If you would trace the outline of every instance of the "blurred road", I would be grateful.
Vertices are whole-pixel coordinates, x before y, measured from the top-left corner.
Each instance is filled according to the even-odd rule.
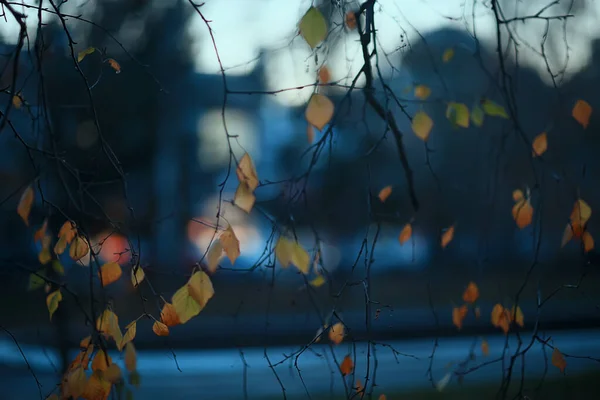
[[[282,363],[285,354],[290,354],[299,349],[290,347],[213,350],[175,350],[180,373],[170,350],[138,350],[138,370],[141,376],[141,386],[133,391],[136,399],[190,399],[207,398],[230,399],[267,399],[284,398],[282,386],[288,399],[318,398],[333,398],[344,394],[344,382],[333,362],[329,345],[314,345],[298,357],[296,369],[293,359]],[[377,387],[374,393],[398,393],[429,389],[434,394],[426,374],[434,340],[428,339],[395,341],[376,346],[377,370],[375,377]],[[567,376],[574,376],[579,374],[600,372],[600,363],[589,358],[600,357],[600,330],[549,332],[545,336],[565,354],[576,357],[567,357]],[[2,400],[36,399],[40,397],[35,381],[24,362],[21,353],[9,337],[5,336],[0,342],[0,361]],[[502,334],[487,338],[490,350],[488,357],[483,357],[478,343],[475,348],[476,358],[467,365],[466,369],[486,364],[465,376],[464,386],[486,383],[499,386],[502,375],[502,361],[488,363],[497,359],[501,361],[505,338]],[[441,338],[434,357],[433,372],[434,380],[440,380],[449,371],[448,364],[458,365],[467,358],[474,339],[462,338]],[[22,351],[42,385],[42,394],[47,395],[58,381],[51,363],[58,365],[57,352],[32,345],[22,346]],[[560,372],[550,364],[551,350],[536,343],[526,354],[524,369],[518,359],[513,372],[514,382],[519,382],[523,370],[527,379],[540,379],[547,365],[547,379],[560,377]],[[342,343],[333,350],[338,362],[356,346],[355,378],[347,377],[346,384],[350,386],[357,379],[365,382],[367,348],[364,343]],[[513,334],[509,341],[509,350],[504,358],[507,362],[516,348],[517,342]],[[121,356],[115,353],[110,356],[123,367]],[[453,377],[447,389],[456,388],[458,384]],[[527,344],[530,337],[527,333],[521,336]],[[271,370],[266,355],[273,365],[282,362]]]

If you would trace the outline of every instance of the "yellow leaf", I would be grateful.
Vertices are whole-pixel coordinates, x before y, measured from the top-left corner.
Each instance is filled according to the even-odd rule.
[[[483,110],[480,106],[477,105],[472,108],[471,113],[471,120],[475,126],[480,127],[482,126],[485,118],[485,114]]]
[[[46,302],[49,313],[50,319],[51,320],[53,315],[56,311],[58,309],[59,303],[62,299],[62,295],[60,291],[60,289],[59,289],[47,295]]]
[[[324,277],[322,275],[318,275],[308,283],[310,284],[310,285],[316,288],[321,286],[326,282]]]
[[[106,286],[117,281],[122,275],[122,270],[120,265],[116,262],[109,262],[101,266],[98,273],[101,280],[103,286]]]
[[[454,235],[454,231],[455,229],[453,225],[452,224],[442,235],[441,240],[441,244],[442,248],[445,248],[452,240]]]
[[[19,94],[13,96],[12,99],[12,103],[15,108],[19,110],[22,105],[22,96],[19,92]]]
[[[250,213],[256,200],[255,196],[246,183],[240,183],[237,188],[234,196],[233,203],[241,209],[245,211],[246,213]]]
[[[385,202],[392,192],[392,186],[387,186],[380,190],[378,196],[381,202]]]
[[[104,379],[114,384],[120,380],[121,380],[122,376],[122,372],[120,368],[117,364],[113,363],[112,363],[104,373],[103,376]]]
[[[280,236],[276,244],[275,249],[275,255],[277,259],[283,268],[287,268],[292,262],[293,242],[282,236]]]
[[[82,367],[78,367],[68,373],[66,380],[67,391],[68,395],[76,399],[83,395],[87,382],[87,378],[84,370]]]
[[[588,127],[590,118],[592,113],[592,109],[591,105],[584,100],[578,99],[572,110],[572,115],[574,119],[582,125],[585,130]]]
[[[121,67],[119,63],[115,60],[111,58],[110,58],[106,61],[109,63],[110,67],[114,69],[117,75],[118,74],[121,72]]]
[[[165,303],[161,312],[161,321],[168,327],[176,326],[181,323],[178,316],[174,306],[169,303]]]
[[[26,226],[29,226],[29,216],[34,200],[34,191],[31,185],[29,185],[22,194],[19,201],[17,208],[17,212],[24,222],[25,222]]]
[[[512,195],[513,199],[516,202],[520,202],[518,201],[524,200],[524,195],[522,191],[518,189],[516,190],[514,190]]]
[[[312,144],[314,141],[315,135],[315,131],[313,126],[309,123],[307,125],[307,140],[309,144]]]
[[[231,226],[227,226],[229,227],[220,235],[219,239],[222,244],[224,251],[228,257],[232,265],[233,265],[240,254],[240,244]]]
[[[131,269],[131,281],[133,286],[136,287],[145,279],[145,275],[144,271],[140,265],[138,264]]]
[[[331,75],[327,66],[323,65],[318,71],[318,76],[320,83],[325,84],[329,83]]]
[[[475,303],[475,302],[479,297],[479,290],[477,286],[474,282],[470,282],[465,290],[463,294],[463,300],[467,303]]]
[[[431,89],[428,87],[424,85],[417,85],[414,90],[414,96],[421,100],[425,100],[429,97],[431,93]]]
[[[446,116],[452,123],[467,129],[469,126],[469,111],[468,107],[464,104],[460,103],[450,102],[447,107]]]
[[[78,55],[77,60],[79,64],[86,56],[91,54],[94,53],[95,49],[94,47],[88,47],[88,48],[79,52]]]
[[[123,336],[120,328],[117,315],[112,311],[106,308],[98,318],[96,323],[96,327],[98,331],[103,333],[105,337],[113,339],[117,345],[121,341]]]
[[[522,311],[520,307],[518,305],[516,308],[516,315],[515,312],[515,308],[514,305],[511,309],[510,314],[510,320],[516,322],[520,327],[524,327],[524,316]]]
[[[188,285],[187,283],[175,292],[172,298],[172,304],[174,308],[180,323],[184,324],[188,321],[193,317],[199,314],[202,309],[202,307],[192,298],[188,289]]]
[[[111,382],[96,374],[92,374],[87,382],[84,394],[83,394],[82,398],[86,400],[108,400],[108,399],[112,385]]]
[[[409,223],[404,226],[399,236],[399,241],[401,245],[402,245],[407,242],[411,238],[412,234],[412,227],[410,223]]]
[[[217,269],[219,261],[223,254],[223,246],[220,240],[216,238],[210,246],[207,253],[207,264],[209,272],[215,273]]]
[[[242,157],[236,169],[236,173],[239,183],[246,183],[249,189],[253,192],[259,186],[259,182],[255,168],[253,162],[248,153],[245,153]]]
[[[452,316],[453,324],[461,331],[462,327],[463,322],[467,315],[468,311],[467,305],[463,305],[459,307],[454,307],[453,310]]]
[[[136,335],[137,327],[136,321],[134,321],[129,325],[128,325],[127,329],[120,342],[117,342],[117,347],[119,351],[122,351],[123,347],[129,342],[130,342],[134,339]]]
[[[526,227],[531,224],[533,216],[534,209],[533,208],[528,200],[522,199],[515,204],[512,209],[512,214],[515,221],[520,229],[524,229]]]
[[[343,341],[345,334],[345,328],[343,323],[339,322],[331,326],[331,327],[329,331],[329,338],[334,344],[338,345]]]
[[[454,54],[454,50],[453,48],[449,48],[445,50],[442,56],[442,59],[444,63],[446,63],[450,61],[453,58]]]
[[[552,361],[552,365],[558,368],[561,372],[563,374],[565,370],[567,365],[566,361],[564,357],[557,347],[554,347],[551,360]]]
[[[594,240],[591,234],[587,231],[585,231],[582,236],[582,240],[584,245],[584,252],[586,253],[594,249]]]
[[[535,137],[535,138],[532,144],[532,153],[533,157],[540,156],[547,150],[547,134],[544,132]]]
[[[327,23],[321,12],[316,7],[310,7],[300,21],[298,26],[300,33],[311,48],[315,48],[318,44],[324,40],[327,34]]]
[[[201,308],[204,308],[209,300],[213,297],[214,293],[214,289],[211,281],[208,275],[202,271],[196,271],[190,278],[187,285],[190,296],[199,304]]]
[[[89,250],[89,246],[87,242],[84,238],[80,236],[76,236],[70,246],[69,253],[70,257],[75,261],[79,260],[87,255]]]
[[[292,246],[291,263],[298,268],[301,272],[305,274],[305,275],[309,273],[310,269],[310,257],[308,253],[301,245],[296,242]]]
[[[137,356],[135,348],[132,342],[128,342],[125,347],[125,363],[126,369],[130,372],[136,370],[137,364]]]
[[[482,102],[482,106],[483,110],[486,114],[490,116],[494,116],[503,118],[508,119],[509,117],[504,108],[500,105],[488,99],[484,99]]]
[[[332,101],[324,95],[316,93],[311,96],[305,112],[305,117],[308,122],[321,131],[331,120],[333,116],[335,107]]]
[[[582,199],[578,199],[575,204],[570,217],[571,223],[574,225],[583,227],[588,221],[591,217],[592,211],[590,206]]]
[[[110,356],[105,353],[103,349],[99,349],[94,358],[92,362],[92,371],[104,371],[108,369],[109,365],[113,364],[112,363],[112,360]]]
[[[61,227],[59,231],[58,236],[60,238],[64,238],[66,244],[70,244],[72,242],[75,237],[77,233],[77,229],[74,224],[70,221],[66,221]]]
[[[158,336],[168,336],[169,334],[169,328],[163,323],[159,321],[155,321],[152,328],[154,333]]]
[[[87,349],[89,346],[91,342],[91,334],[80,341],[79,347],[85,349]]]
[[[482,340],[481,347],[482,353],[484,356],[488,356],[489,354],[489,345],[487,341],[486,340]]]
[[[340,365],[340,370],[344,376],[348,375],[352,372],[354,368],[354,364],[352,360],[349,355],[346,355]]]
[[[431,118],[423,111],[419,111],[414,115],[411,126],[413,131],[417,137],[424,141],[427,141],[433,126],[433,122]]]

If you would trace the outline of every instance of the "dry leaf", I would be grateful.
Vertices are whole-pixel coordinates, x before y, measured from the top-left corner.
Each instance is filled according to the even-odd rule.
[[[138,264],[131,269],[131,281],[133,286],[136,287],[145,279],[145,275],[144,271],[140,265]]]
[[[112,384],[99,375],[95,374],[92,374],[87,382],[84,393],[82,398],[90,400],[108,400]]]
[[[535,138],[532,144],[533,152],[533,157],[540,156],[547,150],[548,143],[547,142],[547,134],[544,132],[535,137]]]
[[[330,327],[329,334],[329,338],[333,343],[337,345],[341,343],[343,341],[345,334],[345,328],[343,324],[344,323],[339,322]]]
[[[31,185],[29,185],[22,194],[19,201],[17,208],[17,212],[19,216],[20,216],[27,226],[29,226],[29,216],[34,200],[35,196],[34,195],[34,191]]]
[[[112,68],[115,70],[116,74],[119,74],[121,71],[121,67],[119,63],[115,60],[111,58],[110,57],[107,61],[111,67]]]
[[[122,372],[120,368],[117,364],[113,363],[112,363],[104,373],[103,376],[104,379],[114,384],[120,380],[121,380],[122,376]]]
[[[520,229],[524,229],[526,227],[531,224],[534,210],[529,201],[529,200],[522,199],[513,206],[512,211],[513,218]]]
[[[68,245],[72,242],[75,237],[77,233],[77,229],[74,224],[70,221],[65,221],[67,222],[64,222],[59,231],[58,236],[60,238],[64,238],[65,241]]]
[[[319,69],[318,73],[318,76],[320,83],[325,84],[329,83],[331,76],[328,68],[326,67],[328,66],[323,66]]]
[[[249,214],[253,207],[256,200],[255,196],[246,183],[240,183],[234,195],[233,203],[238,207],[243,210]]]
[[[399,241],[401,245],[402,245],[407,242],[411,238],[412,234],[412,227],[410,223],[409,223],[404,226],[399,236]]]
[[[573,237],[573,230],[571,224],[567,224],[564,231],[561,243],[561,247],[564,247]]]
[[[137,325],[136,321],[134,321],[128,325],[126,329],[127,329],[120,342],[117,343],[117,347],[119,351],[121,351],[127,343],[132,341],[135,338],[137,330]]]
[[[316,93],[311,96],[305,112],[305,117],[308,122],[321,131],[332,119],[334,112],[334,104],[327,96]]]
[[[79,347],[83,349],[87,349],[89,346],[91,342],[91,335],[86,337],[80,341]]]
[[[351,374],[354,368],[354,364],[351,358],[350,359],[350,355],[346,355],[340,365],[340,369],[341,373],[345,376]]]
[[[60,289],[59,289],[47,295],[46,301],[47,307],[49,312],[50,320],[52,320],[52,317],[58,308],[59,304],[62,299],[62,295]]]
[[[47,235],[46,236],[46,232],[48,223],[47,217],[43,223],[41,227],[34,233],[34,242],[42,241]]]
[[[520,327],[524,327],[524,316],[522,311],[520,307],[518,305],[515,312],[515,307],[513,306],[510,311],[510,320],[516,322]]]
[[[346,25],[349,30],[353,30],[357,27],[357,23],[356,18],[354,11],[348,11],[345,15],[345,23]]]
[[[444,248],[452,241],[454,234],[454,229],[455,231],[454,225],[451,225],[442,235],[441,240],[441,244],[442,248]]]
[[[135,371],[137,366],[137,356],[135,348],[132,342],[128,342],[125,347],[125,363],[126,369],[130,372]]]
[[[171,327],[180,324],[180,321],[176,311],[173,305],[169,303],[165,303],[161,312],[161,320],[167,327]]]
[[[94,47],[88,47],[88,48],[79,52],[78,55],[77,60],[79,64],[86,56],[91,54],[94,53],[95,49]]]
[[[474,282],[470,282],[465,290],[463,294],[463,300],[467,303],[473,303],[478,299],[479,295],[479,290],[477,286]]]
[[[432,119],[423,111],[419,111],[414,115],[411,126],[413,131],[417,137],[424,141],[427,141],[432,129],[434,123]]]
[[[362,393],[364,391],[364,387],[360,379],[357,379],[355,385],[357,394],[358,393]]]
[[[577,101],[572,110],[572,115],[574,119],[582,125],[585,130],[588,127],[590,118],[592,113],[592,108],[590,104],[583,100],[577,100]]]
[[[123,336],[119,324],[117,315],[107,308],[97,319],[96,327],[98,331],[103,333],[105,337],[109,338],[113,338],[116,343],[120,343]]]
[[[168,336],[169,334],[169,329],[166,324],[163,323],[159,321],[155,321],[152,328],[154,333],[158,336]]]
[[[425,100],[429,97],[431,93],[431,89],[428,87],[424,85],[417,85],[414,90],[414,96],[421,100]]]
[[[227,226],[229,227],[220,235],[219,240],[221,242],[223,249],[230,261],[233,266],[236,260],[240,255],[240,245],[239,241],[234,232],[231,226]]]
[[[189,288],[189,283],[192,279],[190,277],[190,281],[177,290],[172,297],[171,301],[181,324],[184,324],[193,317],[199,314],[203,307],[192,297]],[[202,295],[202,286],[200,282],[200,288],[194,289],[195,295]],[[194,285],[198,286],[199,278],[194,278]]]
[[[68,396],[71,396],[76,399],[83,395],[87,382],[87,378],[84,370],[82,367],[78,367],[67,373],[66,382],[66,386],[64,394]]]
[[[98,273],[102,283],[103,287],[115,282],[122,276],[122,270],[120,265],[116,262],[109,262],[101,266]]]
[[[565,359],[562,353],[561,353],[557,347],[554,347],[554,348],[551,359],[552,365],[556,367],[564,374],[567,364]]]
[[[587,231],[585,231],[582,236],[582,240],[584,245],[584,252],[586,253],[594,249],[594,240],[591,234]]]
[[[92,362],[92,371],[103,371],[107,370],[109,366],[112,362],[111,357],[104,352],[105,351],[101,349],[100,348],[94,357],[94,358]]]
[[[492,310],[491,319],[493,326],[501,328],[506,335],[509,330],[509,326],[511,318],[509,312],[500,304],[496,304]]]
[[[202,271],[196,271],[190,278],[187,284],[188,291],[190,296],[199,304],[201,308],[204,308],[209,300],[213,297],[214,293],[214,289],[211,281],[208,275]]]
[[[454,307],[453,310],[452,316],[453,324],[461,331],[462,327],[463,322],[467,315],[468,311],[467,305],[463,305],[459,307]]]
[[[22,105],[22,96],[19,92],[19,94],[13,96],[12,99],[12,104],[16,109],[20,109]]]
[[[80,236],[76,236],[70,246],[69,253],[70,257],[75,261],[79,260],[87,255],[89,251],[89,246],[87,242],[84,238]]]
[[[257,174],[254,164],[251,158],[247,152],[242,157],[236,169],[236,173],[239,183],[246,183],[251,192],[255,191],[259,184],[259,180]]]
[[[378,196],[381,202],[385,202],[392,192],[392,186],[387,186],[380,190]]]

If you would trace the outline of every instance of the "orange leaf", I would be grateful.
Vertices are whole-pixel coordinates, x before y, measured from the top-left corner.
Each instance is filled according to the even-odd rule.
[[[256,200],[256,198],[249,186],[245,182],[239,184],[234,196],[233,203],[241,209],[245,211],[246,213],[250,213]]]
[[[355,385],[357,394],[358,393],[362,393],[364,391],[364,387],[360,379],[357,379]]]
[[[552,365],[558,368],[561,372],[563,374],[567,365],[566,361],[564,357],[557,347],[554,347],[551,360],[552,361]]]
[[[387,396],[385,394],[381,394],[378,399],[379,400],[387,400]]]
[[[531,224],[533,216],[533,208],[529,201],[523,199],[518,202],[513,206],[512,211],[513,218],[517,224],[520,229],[524,229],[526,227]]]
[[[84,349],[88,348],[91,342],[91,335],[86,337],[80,341],[79,347]]]
[[[43,223],[41,227],[35,232],[34,237],[34,242],[42,241],[43,239],[46,235],[47,226],[48,222],[47,218],[45,218]]]
[[[479,290],[477,286],[474,282],[470,282],[467,287],[463,294],[463,301],[467,302],[468,303],[473,303],[478,299],[479,295]]]
[[[110,57],[107,61],[111,67],[115,70],[116,74],[119,74],[121,71],[121,67],[119,63],[115,60],[111,58]]]
[[[524,316],[522,311],[520,307],[518,305],[516,308],[516,314],[515,311],[515,307],[514,305],[511,309],[510,314],[510,320],[516,322],[519,326],[523,327],[524,325]]]
[[[319,69],[318,74],[318,76],[320,83],[324,84],[329,83],[331,75],[330,77],[330,75],[329,68],[328,70],[327,66],[323,66]]]
[[[411,237],[412,233],[412,227],[410,223],[405,225],[401,232],[399,236],[399,241],[401,245],[402,245],[408,241]]]
[[[590,118],[592,113],[592,108],[590,104],[583,100],[577,100],[577,101],[572,110],[572,114],[573,118],[579,122],[585,129],[588,127]]]
[[[460,331],[462,328],[462,324],[467,315],[468,311],[468,309],[466,305],[462,305],[462,306],[453,308],[452,319],[453,319],[453,323]]]
[[[102,283],[102,286],[106,286],[117,281],[122,275],[122,270],[120,265],[116,262],[110,262],[101,266],[98,273]]]
[[[380,190],[378,196],[381,202],[385,202],[392,192],[392,186],[387,186]]]
[[[22,194],[19,201],[17,208],[17,212],[23,220],[28,227],[29,225],[29,216],[34,200],[34,192],[32,187],[30,184],[25,190]]]
[[[76,237],[70,246],[69,253],[70,257],[75,261],[77,261],[84,257],[88,254],[89,248],[88,242],[84,238],[80,236],[76,236]]]
[[[321,94],[316,93],[311,96],[305,112],[305,117],[308,122],[321,131],[332,119],[334,112],[334,104],[329,98]]]
[[[582,240],[584,245],[584,249],[585,253],[586,253],[594,249],[594,240],[591,234],[587,231],[585,231],[582,236]]]
[[[105,371],[112,362],[111,358],[103,351],[105,350],[100,349],[96,354],[92,362],[92,370],[95,371]]]
[[[58,236],[60,238],[64,238],[65,242],[68,244],[70,244],[76,236],[77,230],[74,224],[70,221],[66,221],[61,227],[59,231]]]
[[[159,321],[155,321],[152,328],[154,333],[158,336],[168,336],[169,334],[169,329],[166,324],[163,323]]]
[[[256,170],[254,166],[253,162],[248,153],[245,153],[242,157],[236,169],[236,173],[239,183],[246,183],[252,193],[259,185],[259,181]]]
[[[423,100],[427,99],[430,95],[432,90],[428,87],[424,85],[417,85],[414,90],[414,94],[418,99]]]
[[[442,248],[444,248],[452,241],[454,234],[454,229],[455,231],[454,225],[451,225],[442,235],[441,240],[441,244]]]
[[[92,374],[87,382],[84,393],[82,398],[86,400],[107,400],[109,396],[111,388],[111,383],[98,375]]]
[[[352,372],[354,368],[354,364],[351,358],[350,359],[350,355],[346,355],[340,365],[340,370],[344,376],[349,375],[347,374],[353,373]]]
[[[240,254],[240,245],[239,241],[234,232],[231,226],[227,226],[229,227],[220,235],[219,240],[222,244],[223,248],[231,263],[233,265]]]
[[[571,222],[573,226],[579,228],[583,228],[591,217],[592,213],[591,207],[582,199],[578,199],[575,203],[570,217]],[[576,237],[580,237],[582,235],[577,235],[577,231],[574,229]]]
[[[329,339],[334,343],[337,345],[341,343],[342,342],[345,335],[345,328],[344,326],[340,321],[332,326],[331,327],[329,331]]]
[[[514,201],[517,202],[524,200],[524,196],[523,192],[519,189],[515,190],[514,189],[512,196]]]
[[[503,330],[506,335],[509,330],[510,321],[511,317],[507,310],[500,304],[496,304],[492,311],[491,317],[492,323],[495,327],[499,327]]]
[[[547,150],[547,135],[544,131],[543,133],[539,134],[534,140],[532,144],[533,152],[533,157],[540,156]]]
[[[349,30],[353,30],[357,27],[357,23],[356,18],[354,11],[348,11],[345,16],[345,23]]]
[[[482,353],[484,356],[488,356],[489,354],[489,345],[487,341],[486,340],[482,340],[481,347]]]
[[[180,324],[179,318],[174,307],[171,303],[165,303],[161,312],[161,320],[167,327],[171,327]]]

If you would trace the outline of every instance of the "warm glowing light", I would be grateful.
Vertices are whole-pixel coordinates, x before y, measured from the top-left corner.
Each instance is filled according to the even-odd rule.
[[[126,237],[122,235],[109,232],[103,232],[96,237],[94,242],[98,243],[101,245],[99,253],[99,257],[105,262],[117,262],[120,264],[124,264],[130,261],[131,257],[131,253],[129,250],[130,245]]]

